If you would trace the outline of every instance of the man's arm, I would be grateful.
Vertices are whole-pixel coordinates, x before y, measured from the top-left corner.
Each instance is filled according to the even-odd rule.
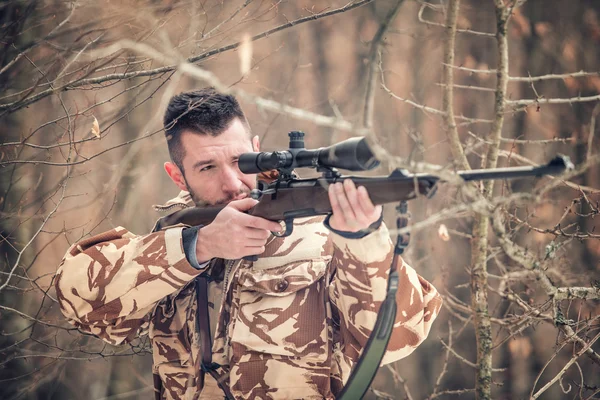
[[[351,181],[347,180],[342,184],[330,185],[329,196],[333,212],[324,222],[331,232],[330,237],[333,247],[332,270],[335,276],[330,286],[330,298],[339,311],[341,332],[343,336],[344,354],[353,360],[357,360],[369,337],[375,324],[380,307],[385,298],[389,271],[393,257],[393,246],[387,229],[382,221],[381,208],[374,206],[364,188],[357,189]],[[393,332],[382,363],[389,363],[409,355],[427,336],[441,306],[441,298],[433,286],[421,277],[400,258],[397,267],[399,279],[396,298],[397,312]]]
[[[393,256],[393,246],[386,227],[383,222],[377,230],[360,239],[348,238],[332,232],[330,238],[333,244],[333,255],[331,267],[335,270],[335,277],[330,286],[330,297],[340,316],[340,326],[344,344],[343,353],[353,360],[357,360],[368,339],[375,324],[380,307],[386,295],[388,274]],[[399,278],[396,300],[397,312],[392,335],[382,363],[387,364],[407,356],[425,340],[440,309],[442,301],[440,296],[432,285],[416,273],[414,269],[399,258],[401,264],[397,266]]]
[[[173,228],[143,236],[136,236],[121,227],[112,230],[81,241],[71,246],[62,261],[57,273],[55,281],[57,296],[62,312],[70,322],[81,330],[95,335],[115,345],[134,338],[146,330],[155,307],[165,297],[178,291],[203,271],[191,266],[186,258],[182,238],[182,228]]]

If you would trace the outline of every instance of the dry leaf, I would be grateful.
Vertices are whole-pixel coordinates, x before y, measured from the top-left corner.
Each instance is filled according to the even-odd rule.
[[[450,236],[447,227],[443,224],[441,224],[438,229],[438,236],[444,241],[448,241],[450,240]]]
[[[245,76],[249,73],[251,68],[252,54],[252,43],[251,38],[249,34],[245,34],[242,39],[239,52],[240,62],[240,71],[243,76]]]
[[[98,121],[95,116],[92,124],[91,133],[98,138],[100,138],[100,130]]]

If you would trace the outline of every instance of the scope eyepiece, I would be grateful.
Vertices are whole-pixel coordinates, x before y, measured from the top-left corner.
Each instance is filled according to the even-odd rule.
[[[289,151],[277,151],[273,152],[253,152],[241,154],[238,161],[238,166],[243,173],[250,174],[255,174],[260,172],[284,168],[288,168],[292,165],[293,157]]]

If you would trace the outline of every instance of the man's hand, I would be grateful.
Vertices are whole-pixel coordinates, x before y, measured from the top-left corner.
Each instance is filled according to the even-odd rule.
[[[204,262],[216,257],[226,259],[237,259],[251,255],[257,255],[264,252],[267,240],[271,235],[270,231],[279,232],[281,228],[280,224],[263,218],[249,215],[243,212],[253,207],[258,201],[251,198],[233,201],[219,212],[213,222],[199,229],[196,250],[196,256],[199,263]]]
[[[380,218],[383,209],[380,205],[374,206],[370,199],[366,189],[362,186],[357,189],[353,181],[349,179],[345,179],[343,184],[339,182],[334,184],[329,185],[328,192],[333,214],[329,220],[329,225],[335,230],[347,232],[355,232],[366,229]]]

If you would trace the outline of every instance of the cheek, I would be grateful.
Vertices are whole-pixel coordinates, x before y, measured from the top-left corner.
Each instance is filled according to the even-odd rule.
[[[206,191],[206,180],[199,176],[201,174],[197,173],[193,173],[192,176],[187,179],[187,183],[189,188],[196,193],[202,192]]]
[[[257,185],[256,182],[257,176],[256,174],[248,175],[244,174],[242,180],[242,181],[247,187],[251,189],[255,189]]]

